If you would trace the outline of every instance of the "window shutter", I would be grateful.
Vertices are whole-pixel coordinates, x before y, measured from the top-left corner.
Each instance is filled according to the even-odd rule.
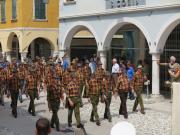
[[[5,5],[6,2],[7,1],[3,0],[1,2],[1,22],[5,22],[6,21],[5,8],[6,3]]]
[[[14,21],[17,17],[17,8],[16,5],[17,7],[16,3],[17,5],[16,0],[12,0],[12,18]]]
[[[35,0],[35,19],[46,19],[46,3],[45,5],[44,0]]]

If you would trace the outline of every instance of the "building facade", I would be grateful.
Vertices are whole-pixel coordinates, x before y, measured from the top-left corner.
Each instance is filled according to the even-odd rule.
[[[63,56],[64,52],[68,50],[72,52],[75,47],[73,46],[75,43],[74,40],[83,40],[85,39],[83,35],[77,38],[77,34],[81,31],[88,31],[91,33],[86,35],[90,38],[86,38],[86,43],[91,42],[87,40],[94,40],[92,47],[96,47],[96,53],[99,55],[105,69],[111,67],[107,65],[111,62],[112,57],[118,57],[127,59],[131,60],[135,63],[139,60],[149,60],[152,68],[152,95],[159,95],[161,90],[160,84],[162,84],[165,79],[161,79],[160,68],[157,62],[161,59],[168,61],[167,56],[172,54],[179,57],[178,48],[179,36],[180,10],[180,1],[178,0],[109,0],[74,0],[68,1],[64,1],[60,1],[60,11],[61,13],[59,21],[60,28],[59,31],[59,43],[60,55]],[[90,47],[84,44],[83,48],[87,47],[87,49]],[[82,42],[76,43],[77,44],[81,44]],[[69,57],[72,58],[71,54]]]
[[[48,57],[53,54],[57,54],[58,50],[58,18],[59,14],[58,10],[59,8],[58,3],[59,5],[59,0],[52,0],[54,1],[48,0],[1,0],[0,3],[0,41],[1,47],[0,45],[0,50],[3,56],[7,58],[8,61],[11,61],[12,58],[17,58],[23,60],[27,57],[33,58],[36,56],[44,57]]]

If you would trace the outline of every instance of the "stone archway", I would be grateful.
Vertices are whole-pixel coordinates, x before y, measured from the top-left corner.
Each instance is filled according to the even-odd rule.
[[[147,58],[150,64],[151,58],[149,55],[149,48],[148,41],[149,39],[150,41],[150,37],[146,31],[140,24],[135,21],[135,23],[131,22],[133,20],[131,19],[122,19],[122,20],[114,22],[113,23],[109,29],[109,32],[107,32],[104,38],[104,45],[103,47],[105,51],[109,50],[110,53],[108,57],[108,62],[106,63],[111,63],[111,61],[112,57],[116,57],[118,59],[130,60],[135,64],[137,64],[137,62],[139,59],[143,60],[147,60]],[[109,64],[108,66],[109,70],[111,68],[111,64]],[[148,40],[147,39],[144,33],[148,36]],[[143,30],[143,31],[141,30],[142,28]]]
[[[62,46],[61,45],[60,49],[65,50],[69,48],[70,48],[71,42],[73,38],[73,37],[79,30],[86,29],[90,31],[94,37],[96,41],[97,45],[99,43],[99,39],[95,29],[89,24],[85,22],[77,22],[73,24],[72,24],[66,32],[64,38],[62,40],[62,44],[61,42]]]
[[[63,46],[64,50],[68,51],[70,59],[77,57],[80,59],[86,59],[84,58],[90,59],[90,56],[91,58],[93,54],[97,54],[98,43],[98,39],[96,33],[93,28],[85,23],[80,23],[85,25],[72,25],[65,35]]]
[[[44,38],[40,38],[40,37],[35,39],[29,44],[28,49],[27,57],[32,59],[33,60],[34,60],[36,56],[41,57],[45,57],[47,59],[51,56],[52,50],[55,48],[53,48],[51,43],[47,40]]]
[[[10,58],[15,58],[19,60],[21,59],[21,56],[19,52],[19,39],[17,34],[13,32],[9,34],[7,41],[7,46],[8,52],[6,53],[10,53],[7,55],[10,55]],[[9,61],[11,61],[10,59]]]
[[[136,20],[131,18],[125,18],[127,17],[120,19],[122,20],[117,20],[113,22],[109,25],[107,30],[103,38],[103,44],[104,42],[103,49],[106,49],[110,47],[111,41],[113,36],[117,31],[118,30],[125,25],[131,24],[135,26],[142,32],[144,36],[147,41],[149,48],[150,48],[149,44],[151,41],[151,37],[147,30],[146,29],[141,23]]]
[[[180,25],[180,14],[177,14],[171,18],[167,21],[168,22],[164,24],[161,29],[157,36],[156,42],[157,46],[157,51],[159,52],[163,52],[163,49],[166,43],[166,41],[171,33],[175,28],[179,23]]]

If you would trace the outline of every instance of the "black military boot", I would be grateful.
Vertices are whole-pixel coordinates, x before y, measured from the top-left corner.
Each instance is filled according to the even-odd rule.
[[[32,112],[32,116],[36,116],[35,112]]]
[[[95,122],[94,119],[95,118],[90,118],[90,122]]]
[[[52,127],[50,128],[55,128],[53,123],[52,122],[50,126]]]
[[[107,113],[104,113],[104,119],[108,119]]]
[[[97,120],[96,123],[97,126],[101,126],[101,124],[99,120]]]
[[[78,126],[77,124],[77,128],[83,128],[84,126],[81,122]]]
[[[68,127],[72,127],[72,123],[68,123]]]

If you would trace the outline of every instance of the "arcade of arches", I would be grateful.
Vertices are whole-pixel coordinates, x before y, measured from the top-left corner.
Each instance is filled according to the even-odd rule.
[[[34,30],[20,30],[9,32],[11,31],[5,31],[0,33],[0,41],[1,45],[0,48],[1,58],[3,57],[9,61],[13,58],[20,59],[18,60],[25,61],[23,60],[27,57],[33,59],[37,56],[44,57],[47,59],[49,56],[58,54],[58,31],[56,30],[49,31],[47,30],[42,31],[32,29]]]
[[[89,58],[95,53],[99,56],[102,62],[107,70],[111,70],[111,61],[114,57],[118,59],[129,60],[130,60],[136,65],[139,60],[145,61],[149,66],[149,73],[151,76],[152,72],[152,58],[147,41],[144,35],[139,28],[132,24],[126,24],[119,28],[118,28],[111,38],[110,44],[108,45],[103,49],[101,49],[100,45],[94,36],[89,29],[78,29],[73,36],[74,37],[65,37],[69,39],[73,38],[72,39],[70,45],[70,56],[71,60],[76,57],[80,59],[84,58]],[[171,33],[168,38],[165,46],[164,51],[161,55],[161,61],[168,62],[170,56],[173,55],[178,59],[180,59],[180,54],[178,53],[180,50],[180,46],[177,45],[180,43],[180,25],[178,25]],[[170,95],[170,91],[165,88],[164,85],[164,81],[169,78],[168,77],[167,69],[165,67],[161,67],[160,70],[160,91],[158,91],[162,94]]]

